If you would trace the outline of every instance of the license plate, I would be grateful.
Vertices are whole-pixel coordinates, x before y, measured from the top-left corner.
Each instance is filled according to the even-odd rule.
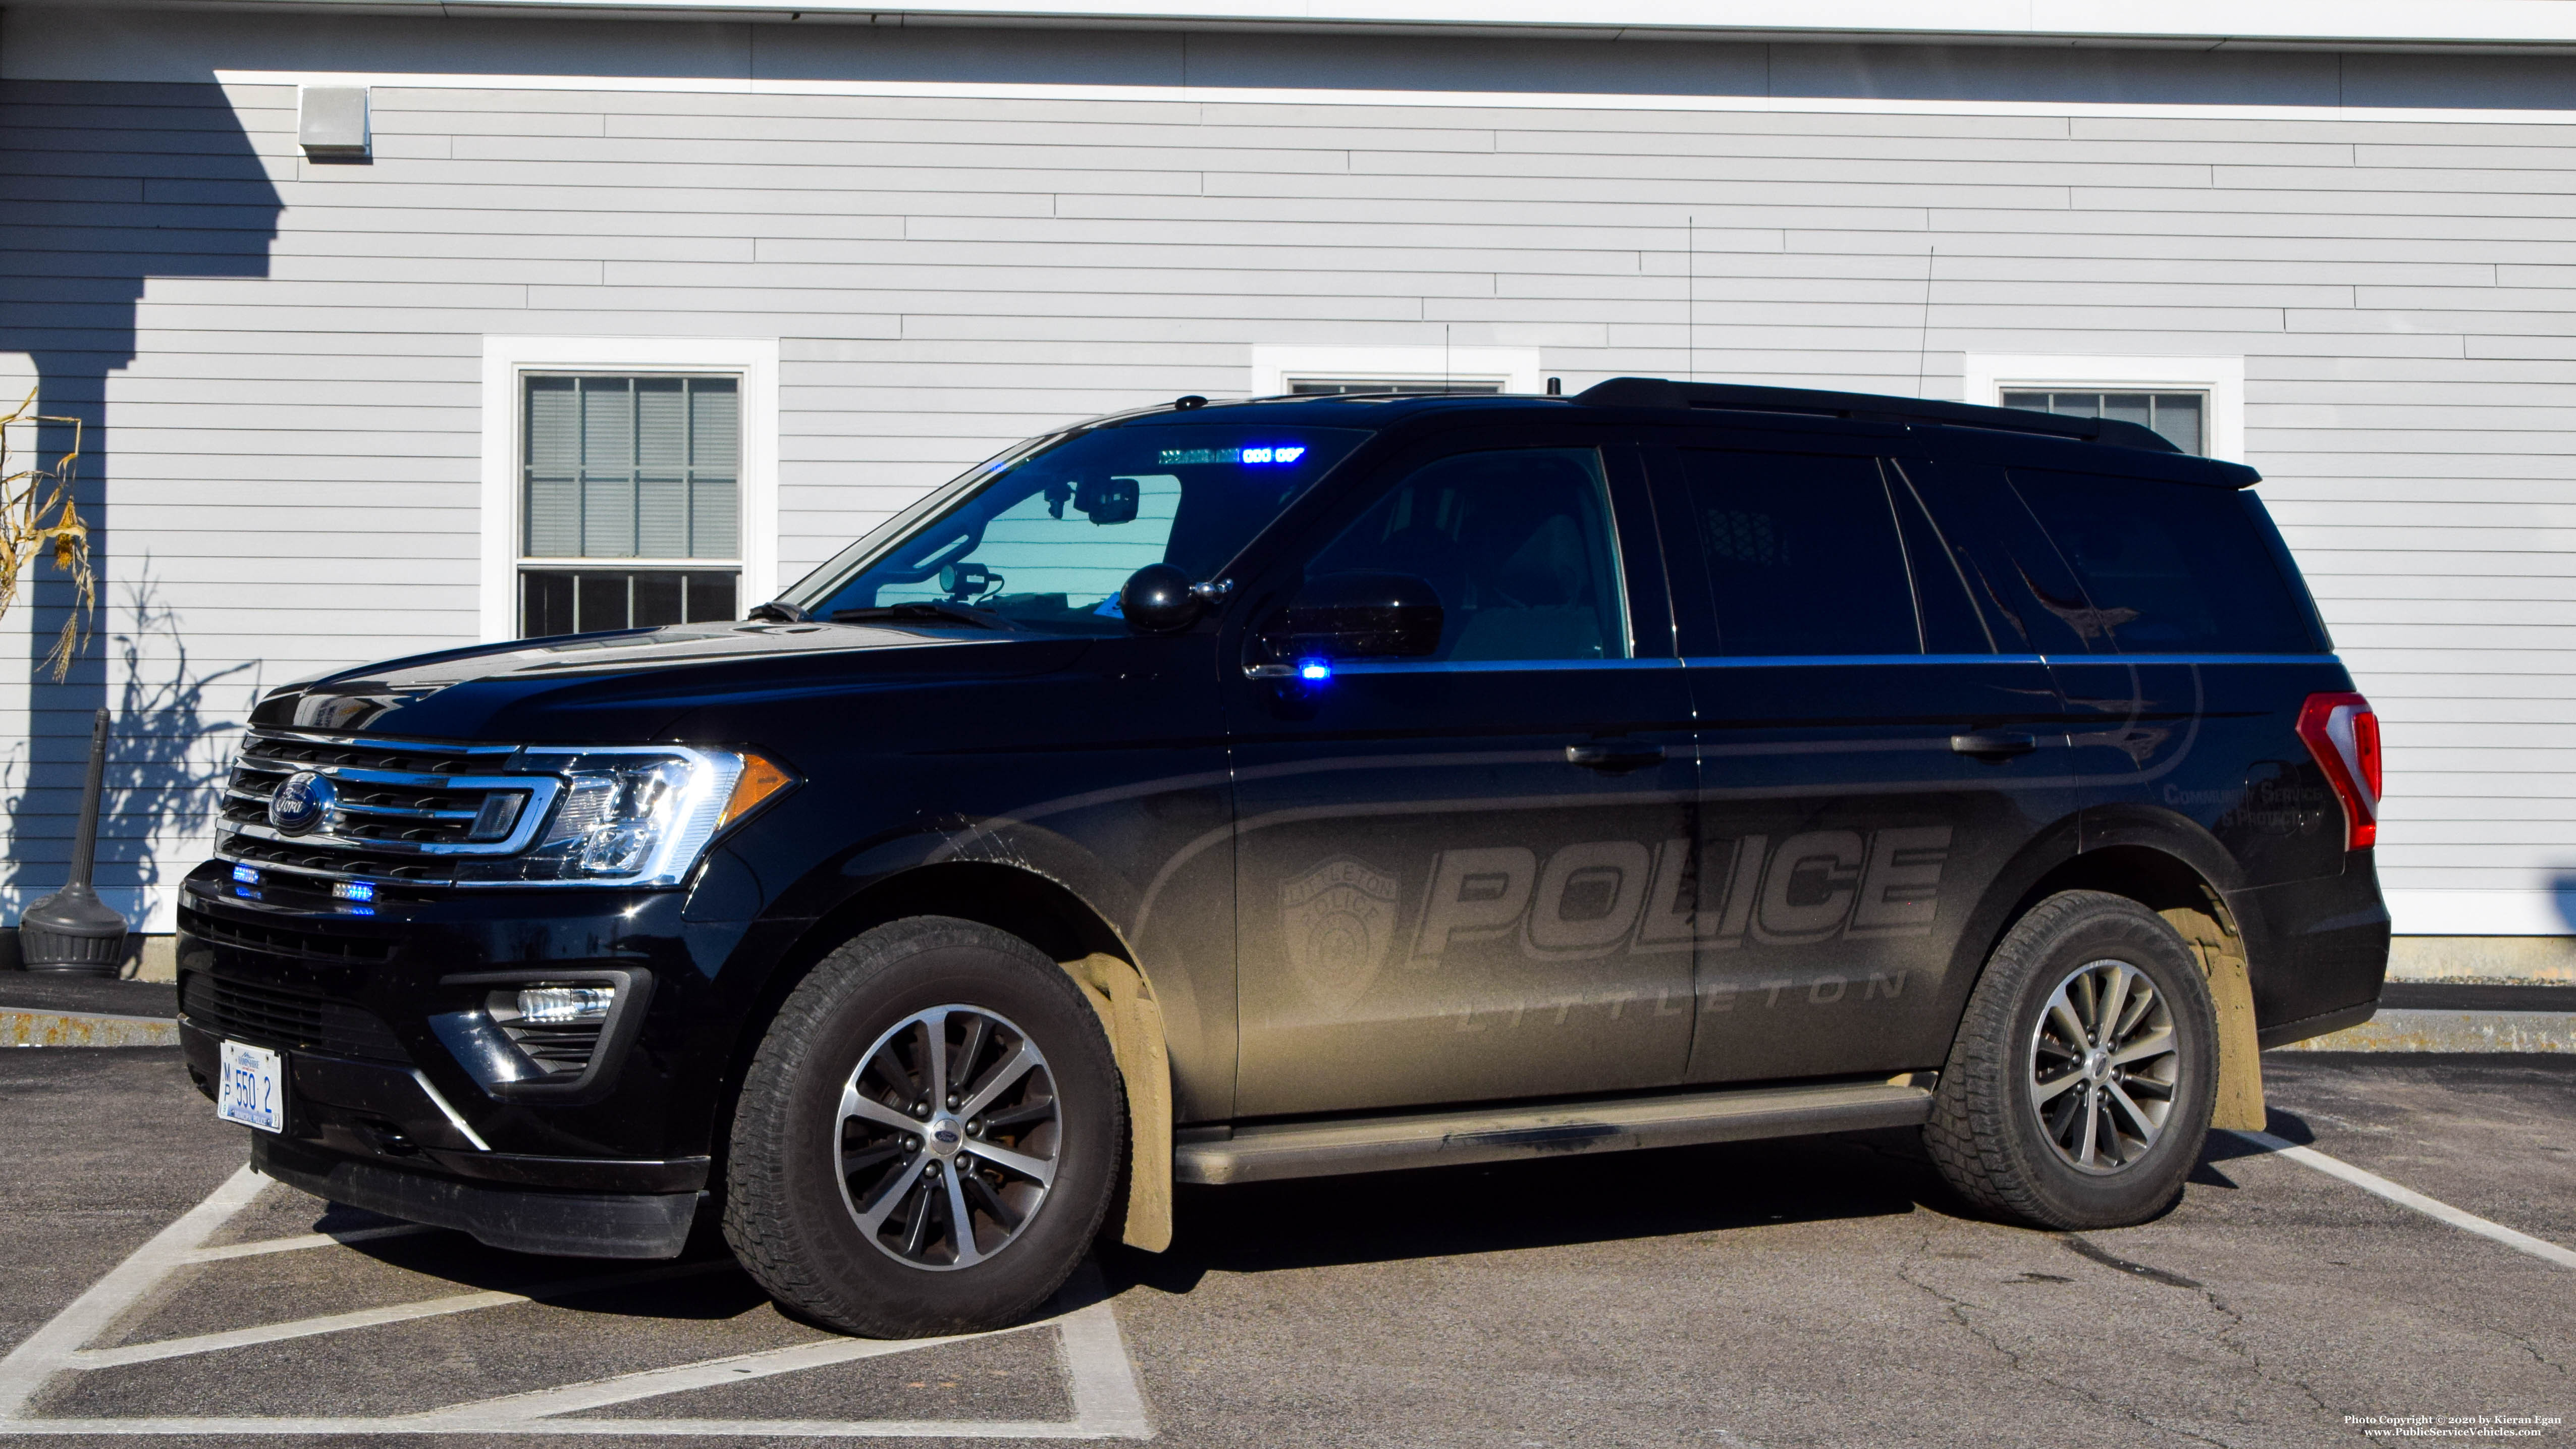
[[[280,1052],[228,1041],[221,1042],[216,1114],[221,1118],[273,1133],[283,1132],[286,1103],[285,1076]]]

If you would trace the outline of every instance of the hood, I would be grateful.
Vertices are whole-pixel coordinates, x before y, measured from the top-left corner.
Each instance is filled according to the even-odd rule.
[[[893,690],[920,683],[1038,673],[1067,666],[1088,647],[1085,639],[888,624],[724,622],[513,642],[406,657],[284,685],[263,698],[252,714],[254,725],[457,741],[611,744],[661,741],[684,714],[708,705],[760,696]]]

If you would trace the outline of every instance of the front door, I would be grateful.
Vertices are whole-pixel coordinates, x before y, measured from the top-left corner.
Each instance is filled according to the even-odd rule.
[[[2072,808],[2060,708],[2043,661],[2016,639],[1998,640],[1973,598],[1966,563],[1921,505],[1902,468],[1819,442],[1709,439],[1708,445],[1656,449],[1681,637],[1701,732],[1698,1025],[1687,1076],[1696,1083],[1780,1079],[1898,1070],[1940,1063],[1976,950],[1959,950],[1969,913],[2017,850]]]
[[[1253,626],[1290,600],[1306,579],[1356,569],[1404,573],[1429,582],[1445,610],[1440,649],[1429,658],[1339,664],[1325,681],[1277,683],[1224,669],[1236,786],[1241,1033],[1239,1114],[1282,1115],[1647,1088],[1678,1081],[1689,1049],[1691,965],[1686,923],[1673,912],[1691,836],[1691,733],[1646,492],[1633,451],[1562,433],[1400,460],[1245,593]],[[1248,664],[1257,648],[1240,628],[1224,646]]]

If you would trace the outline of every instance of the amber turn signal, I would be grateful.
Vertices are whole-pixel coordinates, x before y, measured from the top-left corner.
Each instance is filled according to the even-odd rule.
[[[780,765],[755,752],[742,751],[743,766],[719,817],[716,827],[719,831],[742,817],[793,782],[793,777]]]

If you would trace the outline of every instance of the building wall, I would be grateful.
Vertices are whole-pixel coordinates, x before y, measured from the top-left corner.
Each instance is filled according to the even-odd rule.
[[[2242,358],[2244,449],[2387,733],[2391,789],[2379,860],[2404,932],[2565,934],[2576,869],[2576,751],[2560,723],[2576,690],[2576,196],[2576,84],[2564,62],[2521,58],[1860,47],[201,16],[45,9],[0,14],[0,379],[42,370],[53,409],[88,416],[103,579],[97,644],[61,687],[18,659],[60,620],[58,587],[15,612],[1,707],[16,905],[58,883],[88,709],[120,714],[110,896],[167,930],[170,888],[207,848],[206,816],[237,725],[258,690],[328,666],[472,641],[482,625],[482,360],[489,337],[598,335],[775,339],[780,353],[778,548],[786,578],[999,443],[1094,412],[1249,387],[1255,347],[1527,348],[1571,390],[1625,372],[1959,396],[1974,355]],[[372,83],[374,158],[364,166],[305,161],[293,143],[298,79]]]

